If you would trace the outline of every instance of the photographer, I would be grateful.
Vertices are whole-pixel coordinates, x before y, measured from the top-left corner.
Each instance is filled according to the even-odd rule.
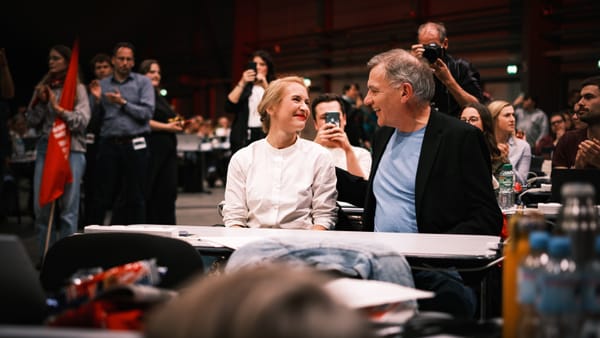
[[[231,128],[230,139],[232,154],[241,148],[255,141],[265,137],[257,107],[269,83],[275,79],[275,71],[273,62],[270,54],[262,50],[254,52],[251,59],[237,84],[228,95],[224,107],[226,112],[234,114],[234,120]]]
[[[479,102],[483,99],[479,73],[470,63],[463,59],[453,57],[447,53],[448,44],[448,40],[445,26],[441,23],[427,22],[418,27],[418,44],[412,45],[411,50],[412,54],[417,57],[423,57],[427,59],[433,71],[436,88],[432,101],[439,110],[455,117],[459,117],[462,107],[471,102]]]

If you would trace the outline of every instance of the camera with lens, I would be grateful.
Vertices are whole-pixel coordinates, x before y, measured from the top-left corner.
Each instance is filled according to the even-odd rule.
[[[444,48],[439,45],[435,43],[432,43],[428,44],[424,44],[423,46],[424,48],[423,57],[428,60],[429,63],[432,64],[439,58],[443,58],[444,54]]]

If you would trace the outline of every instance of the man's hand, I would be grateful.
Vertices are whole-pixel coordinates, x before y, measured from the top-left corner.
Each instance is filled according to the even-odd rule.
[[[94,98],[96,103],[98,103],[100,101],[102,93],[102,90],[98,80],[96,79],[92,81],[91,81],[88,87],[91,94]]]
[[[582,169],[588,167],[600,168],[600,141],[594,138],[593,139],[585,140],[579,144],[575,162],[575,168]]]
[[[351,145],[345,132],[339,127],[334,124],[330,123],[325,123],[317,130],[317,134],[314,141],[315,142],[323,146],[331,148],[341,148],[345,150],[351,150]]]
[[[117,89],[116,88],[114,92],[108,92],[104,94],[107,99],[110,103],[113,103],[119,105],[123,105],[127,102],[121,95],[120,91]]]
[[[424,48],[423,44],[415,44],[411,46],[411,54],[416,57],[419,58],[421,58],[425,49]]]
[[[449,69],[445,63],[442,59],[438,58],[435,62],[436,63],[430,64],[430,65],[433,71],[433,73],[443,84],[447,86],[453,81],[455,81]]]

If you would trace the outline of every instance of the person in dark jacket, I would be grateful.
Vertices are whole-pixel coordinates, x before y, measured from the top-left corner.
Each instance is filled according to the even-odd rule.
[[[272,58],[268,52],[261,50],[254,52],[251,59],[237,84],[228,95],[225,104],[225,111],[228,113],[233,113],[234,117],[231,129],[230,139],[232,154],[241,148],[249,144],[266,136],[262,129],[262,125],[257,107],[269,83],[275,79],[275,70]]]

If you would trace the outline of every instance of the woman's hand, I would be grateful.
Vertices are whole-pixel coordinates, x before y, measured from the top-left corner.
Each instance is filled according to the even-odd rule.
[[[246,85],[247,83],[256,81],[257,75],[256,71],[252,70],[253,69],[249,69],[244,71],[241,78],[239,83],[238,84],[242,86],[242,87]]]
[[[265,76],[265,75],[259,73],[259,74],[256,75],[256,79],[255,82],[256,84],[261,86],[266,89],[268,85],[268,82]]]
[[[57,98],[54,92],[47,86],[47,91],[48,101],[51,105],[53,110],[60,116],[62,117],[64,114],[66,110],[64,108],[60,107],[57,101]]]
[[[313,226],[312,224],[311,230],[328,230],[327,228],[321,225],[315,224]]]
[[[36,91],[36,94],[38,101],[43,102],[48,102],[48,95],[49,87],[46,85],[39,85],[35,87]]]

